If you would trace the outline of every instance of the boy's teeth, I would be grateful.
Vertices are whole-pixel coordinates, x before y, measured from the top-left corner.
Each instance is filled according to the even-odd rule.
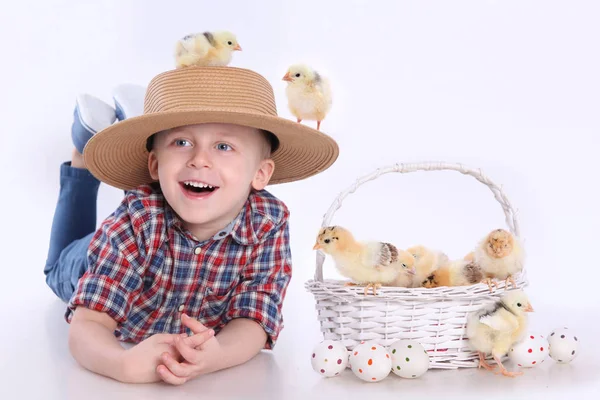
[[[185,181],[187,182],[183,182],[187,185],[202,188],[208,188],[213,189],[213,186],[202,183],[197,182],[193,182]]]

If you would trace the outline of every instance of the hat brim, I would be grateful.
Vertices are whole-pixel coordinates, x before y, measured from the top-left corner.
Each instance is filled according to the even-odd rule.
[[[146,148],[146,141],[151,135],[164,130],[180,126],[204,123],[229,123],[266,130],[274,134],[280,142],[279,147],[272,155],[275,166],[274,172],[269,184],[278,184],[304,179],[324,171],[334,163],[339,154],[338,145],[332,138],[319,131],[302,124],[281,117],[229,111],[225,110],[192,110],[186,111],[162,112],[153,114],[146,114],[121,121],[106,128],[92,137],[85,146],[83,155],[87,169],[101,181],[118,188],[128,190],[143,184],[154,182],[148,171],[148,152]]]

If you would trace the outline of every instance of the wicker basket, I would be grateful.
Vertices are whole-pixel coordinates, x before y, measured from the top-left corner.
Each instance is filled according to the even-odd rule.
[[[505,292],[503,280],[498,282],[498,288],[491,294],[486,284],[458,287],[442,287],[431,289],[421,288],[383,287],[378,290],[378,296],[364,295],[362,287],[344,286],[344,281],[323,279],[322,270],[326,255],[317,251],[315,278],[305,283],[306,289],[314,295],[319,322],[324,339],[339,340],[350,350],[361,341],[373,340],[386,347],[398,339],[411,339],[420,342],[430,355],[431,368],[448,369],[478,366],[478,356],[469,346],[465,328],[468,314],[498,299]],[[323,218],[322,227],[329,226],[335,211],[340,208],[343,200],[363,184],[391,172],[407,173],[418,171],[452,170],[471,176],[488,186],[504,210],[509,231],[519,238],[519,228],[515,211],[501,189],[487,178],[479,169],[471,169],[459,163],[420,163],[398,164],[377,170],[356,180],[349,188],[339,194]],[[520,274],[514,276],[517,287],[522,288],[528,285],[525,269]]]

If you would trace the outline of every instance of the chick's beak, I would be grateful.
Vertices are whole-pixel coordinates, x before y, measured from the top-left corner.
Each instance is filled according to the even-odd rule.
[[[412,269],[407,270],[407,271],[410,275],[414,275],[416,274],[416,270],[415,267],[410,268]]]
[[[534,310],[532,306],[530,305],[532,304],[528,304],[525,308],[524,311],[527,312],[534,312]]]
[[[291,77],[289,73],[290,72],[287,72],[282,79],[282,80],[287,81],[292,81]]]
[[[242,49],[240,45],[238,44],[236,44],[236,46],[234,48],[235,51],[242,51]]]
[[[321,249],[321,245],[319,243],[315,243],[314,247],[313,245],[313,250],[316,250]]]

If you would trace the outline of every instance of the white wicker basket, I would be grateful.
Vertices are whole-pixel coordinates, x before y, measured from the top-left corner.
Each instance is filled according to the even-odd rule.
[[[478,355],[469,347],[465,328],[468,314],[498,299],[505,292],[503,280],[498,282],[498,288],[491,294],[486,284],[458,287],[442,287],[431,289],[420,288],[382,287],[374,297],[370,292],[365,297],[362,287],[344,286],[344,280],[324,280],[322,272],[325,255],[317,251],[315,278],[305,283],[306,289],[314,295],[319,322],[324,339],[339,340],[350,350],[361,341],[373,340],[386,347],[398,339],[412,339],[421,343],[430,355],[431,368],[448,369],[478,366]],[[478,169],[469,168],[461,164],[427,162],[419,163],[397,164],[377,170],[356,180],[349,188],[339,194],[323,218],[322,227],[329,226],[335,211],[340,208],[343,200],[363,184],[391,172],[407,173],[418,171],[450,170],[471,176],[488,186],[504,210],[509,231],[519,238],[519,227],[514,209],[500,187],[493,183]],[[528,285],[525,269],[514,277],[518,287],[522,288]]]

